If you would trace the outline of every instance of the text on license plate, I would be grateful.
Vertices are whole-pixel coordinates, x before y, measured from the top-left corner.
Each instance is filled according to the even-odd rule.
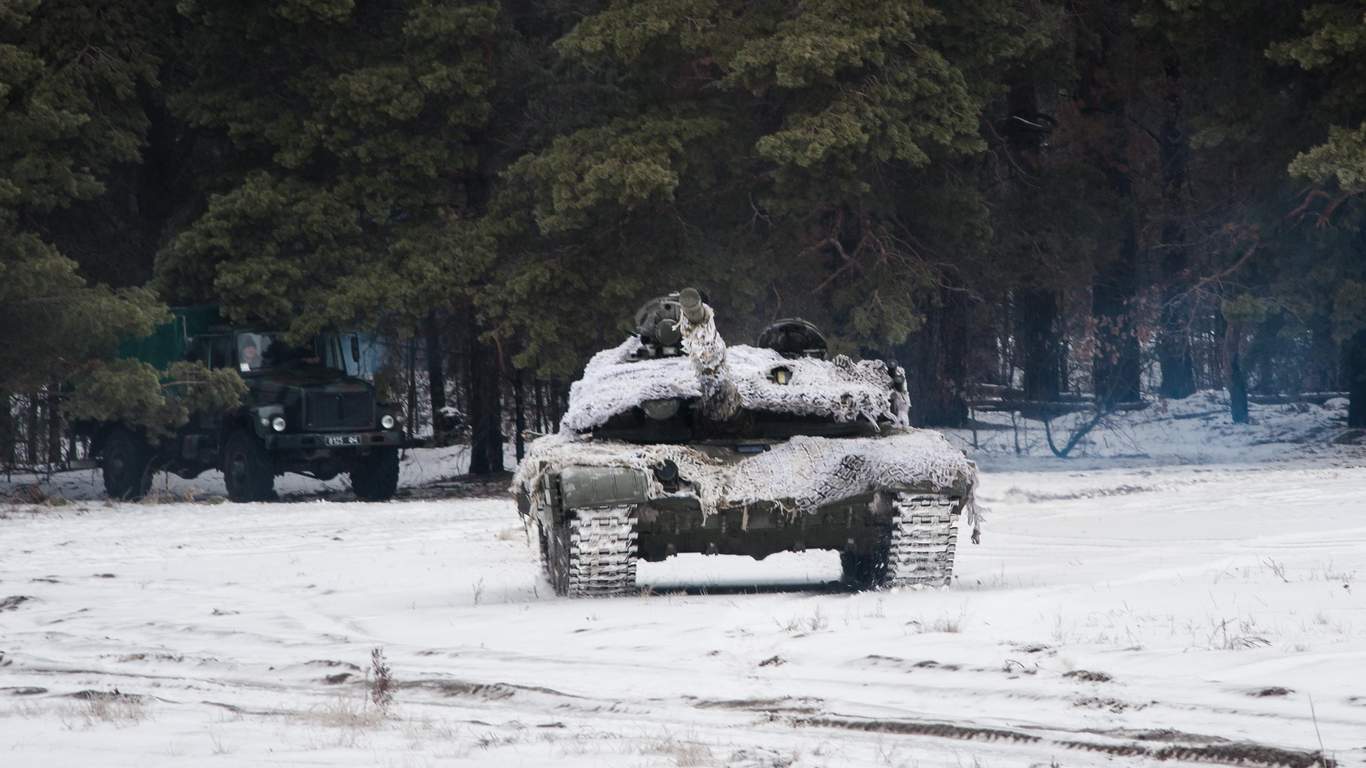
[[[337,436],[328,436],[324,437],[324,444],[328,446],[337,446],[360,445],[361,441],[360,436],[354,435],[341,435]]]

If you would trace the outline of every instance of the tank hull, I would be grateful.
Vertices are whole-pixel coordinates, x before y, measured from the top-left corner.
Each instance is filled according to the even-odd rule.
[[[976,526],[972,495],[976,480],[975,467],[934,432],[904,429],[881,437],[853,439],[801,437],[786,441],[651,446],[555,437],[535,442],[513,483],[522,513],[538,529],[549,577],[559,593],[575,595],[627,594],[635,590],[634,564],[637,559],[656,562],[681,553],[742,555],[762,559],[778,552],[822,549],[840,552],[846,581],[858,588],[947,584],[951,579],[960,518]]]

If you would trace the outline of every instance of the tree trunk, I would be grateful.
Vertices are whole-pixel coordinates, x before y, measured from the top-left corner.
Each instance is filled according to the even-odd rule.
[[[1242,328],[1240,323],[1228,323],[1221,313],[1218,318],[1218,323],[1223,335],[1223,363],[1226,385],[1230,399],[1230,409],[1232,421],[1237,424],[1248,424],[1249,416],[1247,377],[1241,361]]]
[[[1023,289],[1016,292],[1016,334],[1020,347],[1022,363],[1024,396],[1028,401],[1057,401],[1062,388],[1062,356],[1059,342],[1057,293],[1047,290]]]
[[[444,413],[446,406],[446,379],[440,332],[441,326],[434,311],[428,313],[423,324],[428,379],[434,441],[438,445],[446,445],[445,435],[449,425]]]
[[[1348,426],[1354,428],[1366,428],[1366,330],[1355,334],[1347,343],[1344,358],[1344,371],[1349,394]]]
[[[1249,411],[1247,387],[1247,377],[1241,365],[1239,351],[1235,348],[1231,355],[1229,372],[1230,380],[1229,388],[1231,415],[1232,421],[1237,424],[1247,424],[1249,420]]]
[[[1292,377],[1284,375],[1284,369],[1277,366],[1277,352],[1281,346],[1280,334],[1285,325],[1285,315],[1279,311],[1271,314],[1262,322],[1258,324],[1243,360],[1245,367],[1257,372],[1255,387],[1250,385],[1250,390],[1260,394],[1276,394],[1280,392],[1302,391],[1303,382],[1312,366],[1305,366],[1299,371],[1302,381],[1292,383]]]
[[[36,392],[31,392],[27,395],[28,409],[28,417],[25,438],[26,447],[25,463],[31,467],[36,467],[38,460],[39,411],[38,398]]]
[[[1046,239],[1038,238],[1033,247],[1025,248],[1019,256],[1022,264],[1028,264],[1029,279],[1014,293],[1015,325],[1014,334],[1018,345],[1025,397],[1030,400],[1056,401],[1061,390],[1062,356],[1058,323],[1058,292],[1049,287],[1053,282],[1047,254],[1038,254]],[[1009,150],[1014,160],[1010,167],[1016,182],[1015,195],[1030,195],[1043,169],[1043,154],[1048,132],[1039,116],[1039,103],[1037,90],[1032,82],[1024,81],[1013,84],[1006,101],[1011,118],[1007,124],[1006,136]]]
[[[419,427],[419,416],[415,367],[417,353],[416,336],[408,340],[407,349],[407,407],[408,413],[407,423],[408,427],[408,435],[410,439],[414,437]]]
[[[544,388],[544,383],[538,379],[534,379],[533,383],[535,402],[534,408],[535,408],[534,420],[536,431],[543,434],[548,433],[545,409]]]
[[[15,464],[17,433],[13,410],[14,402],[12,396],[6,392],[0,392],[0,463],[9,471]]]
[[[919,426],[961,427],[967,420],[967,406],[963,396],[965,372],[967,306],[964,293],[946,288],[941,290],[940,304],[926,311],[925,324],[910,340],[898,358],[909,361],[908,370],[912,423]]]
[[[1164,59],[1165,89],[1163,122],[1158,139],[1162,178],[1163,215],[1160,250],[1158,261],[1162,286],[1162,303],[1156,348],[1161,375],[1158,393],[1167,398],[1184,398],[1193,393],[1195,388],[1189,326],[1189,308],[1183,296],[1189,265],[1189,254],[1185,224],[1187,214],[1184,195],[1189,161],[1189,148],[1182,123],[1183,105],[1183,89],[1180,60],[1172,53]]]
[[[527,426],[525,415],[525,403],[523,379],[523,372],[519,369],[513,371],[513,385],[515,416],[515,434],[514,439],[516,461],[521,462],[524,457],[525,451],[524,433]]]
[[[1099,3],[1090,9],[1098,17],[1090,20],[1101,31],[1096,41],[1079,41],[1080,69],[1079,96],[1084,116],[1095,121],[1100,135],[1090,148],[1093,162],[1105,175],[1120,212],[1113,223],[1117,238],[1113,252],[1099,257],[1092,283],[1092,312],[1095,325],[1095,353],[1093,361],[1093,385],[1098,406],[1104,410],[1118,403],[1140,399],[1140,360],[1138,340],[1132,311],[1138,285],[1138,251],[1137,214],[1131,174],[1130,133],[1126,94],[1116,89],[1118,70],[1122,67],[1120,28],[1125,24],[1123,8]]]
[[[471,310],[469,325],[469,368],[471,447],[470,472],[476,475],[488,475],[503,471],[503,435],[501,431],[501,416],[500,367],[495,350],[480,339],[480,332]]]
[[[559,379],[552,379],[549,384],[549,390],[548,394],[551,422],[548,426],[550,427],[550,431],[558,433],[562,414],[561,403],[562,399],[561,394],[561,385]]]
[[[1119,403],[1141,400],[1140,375],[1140,353],[1134,319],[1131,312],[1131,303],[1137,288],[1137,253],[1134,217],[1131,209],[1123,218],[1120,251],[1117,259],[1097,272],[1093,281],[1092,310],[1096,325],[1096,348],[1093,363],[1093,383],[1097,403],[1107,409]]]
[[[1298,380],[1298,386],[1304,391],[1336,391],[1342,388],[1341,378],[1342,370],[1342,347],[1334,341],[1331,324],[1327,317],[1318,317],[1310,322],[1311,345],[1310,350],[1310,363]]]
[[[47,438],[47,461],[50,470],[61,464],[62,460],[62,440],[61,419],[58,386],[54,383],[48,385],[46,394]]]

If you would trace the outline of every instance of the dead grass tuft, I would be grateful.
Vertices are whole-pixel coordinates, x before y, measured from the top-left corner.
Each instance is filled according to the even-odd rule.
[[[99,724],[111,724],[117,727],[132,725],[142,722],[150,717],[142,697],[117,692],[103,693],[92,691],[84,691],[76,694],[78,702],[61,708],[57,714],[64,728],[70,730],[87,729]]]
[[[661,755],[672,759],[678,768],[691,768],[718,764],[710,747],[695,741],[680,739],[671,735],[666,735],[645,745],[644,749],[645,753]]]
[[[382,647],[377,647],[371,650],[370,691],[370,700],[383,717],[393,703],[393,694],[394,682],[392,678],[391,670],[386,661]]]

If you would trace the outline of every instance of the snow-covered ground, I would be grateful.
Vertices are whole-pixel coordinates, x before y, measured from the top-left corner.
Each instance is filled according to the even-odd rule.
[[[641,597],[599,600],[556,600],[544,582],[511,502],[505,499],[415,500],[378,504],[314,501],[275,504],[185,503],[111,504],[93,499],[60,506],[0,506],[0,766],[365,765],[893,766],[1174,765],[1206,763],[1311,765],[1320,747],[1340,765],[1366,765],[1366,458],[1359,447],[1330,445],[1333,412],[1266,409],[1249,430],[1212,420],[1138,417],[1100,433],[1081,460],[1043,459],[1037,445],[1015,457],[1012,432],[991,432],[1003,444],[981,450],[982,499],[991,510],[981,545],[960,547],[956,583],[946,590],[849,593],[828,586],[839,566],[831,553],[774,556],[765,562],[694,556],[640,567]],[[393,702],[383,712],[370,701],[376,647],[391,670]],[[181,487],[214,502],[218,485]],[[450,474],[438,456],[427,456],[433,478]]]

